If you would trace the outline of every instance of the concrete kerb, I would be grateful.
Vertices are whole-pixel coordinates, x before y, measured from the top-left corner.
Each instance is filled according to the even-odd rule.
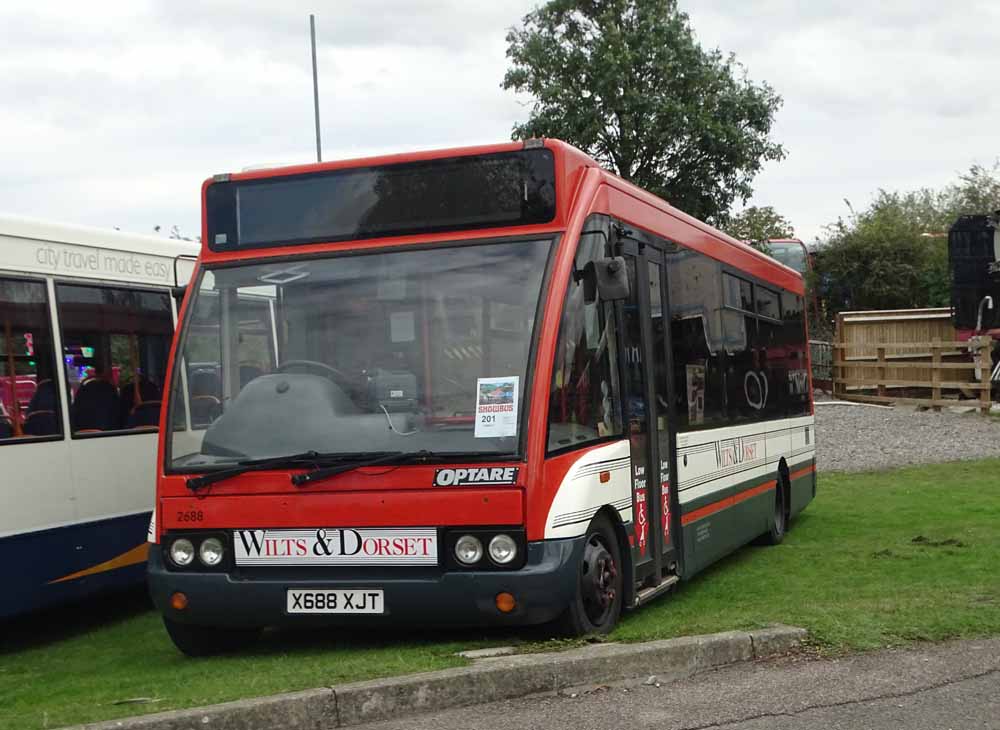
[[[392,678],[366,681],[274,696],[80,726],[74,730],[268,730],[275,728],[294,730],[322,730],[559,690],[582,685],[655,675],[660,681],[669,681],[728,664],[785,653],[797,647],[807,634],[802,628],[778,626],[748,632],[735,631],[633,644],[599,644],[561,652],[504,656],[480,660],[470,666]]]

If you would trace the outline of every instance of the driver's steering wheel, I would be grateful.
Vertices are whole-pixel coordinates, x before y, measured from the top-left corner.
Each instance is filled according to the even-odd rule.
[[[332,374],[334,379],[344,386],[350,389],[353,384],[351,377],[342,371],[323,362],[302,359],[285,361],[273,370],[276,374],[296,367],[309,368],[326,371],[328,374]]]

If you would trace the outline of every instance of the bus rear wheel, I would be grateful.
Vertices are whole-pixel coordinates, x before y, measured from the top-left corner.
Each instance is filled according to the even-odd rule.
[[[778,480],[775,490],[775,497],[771,516],[769,522],[769,529],[758,540],[758,544],[769,545],[777,545],[782,542],[787,531],[787,516],[788,512],[786,502],[788,491],[785,487],[785,481],[783,477]]]
[[[181,652],[190,657],[199,657],[230,653],[247,647],[254,643],[261,633],[259,629],[229,629],[183,624],[164,617],[165,628],[172,641]]]
[[[594,519],[588,528],[582,557],[578,566],[576,591],[568,607],[558,621],[563,633],[573,636],[609,633],[617,623],[621,613],[623,601],[623,583],[621,551],[614,529],[607,518],[602,515]]]

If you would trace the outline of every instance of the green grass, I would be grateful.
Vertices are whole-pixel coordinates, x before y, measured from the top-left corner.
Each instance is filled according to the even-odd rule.
[[[807,627],[819,645],[830,651],[862,650],[917,641],[1000,634],[1000,460],[930,466],[869,474],[821,474],[817,499],[795,522],[783,545],[775,548],[746,547],[683,586],[674,594],[627,616],[611,640],[635,641],[758,626],[774,621]],[[93,616],[107,601],[89,605],[87,616],[78,609],[57,611],[0,627],[0,728],[43,728],[205,704],[367,678],[437,669],[462,664],[453,654],[460,649],[522,641],[527,649],[562,647],[567,643],[544,641],[545,632],[378,632],[375,637],[359,632],[288,632],[268,635],[257,648],[239,656],[193,661],[174,651],[158,618],[141,598],[132,597],[110,615]],[[138,696],[160,700],[149,704],[113,704]]]

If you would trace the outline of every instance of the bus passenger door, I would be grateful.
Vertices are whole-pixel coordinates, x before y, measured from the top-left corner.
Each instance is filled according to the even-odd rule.
[[[659,508],[657,527],[660,534],[660,549],[664,573],[677,573],[676,535],[679,530],[679,504],[676,508],[676,490],[672,488],[671,477],[675,461],[674,436],[676,424],[670,417],[670,404],[674,402],[671,355],[672,351],[667,281],[663,253],[659,248],[647,248],[645,257],[648,280],[651,349],[650,370],[652,398],[650,410],[653,432],[656,443],[656,466],[652,482]]]
[[[633,534],[630,538],[636,581],[650,587],[657,585],[675,562],[672,536],[669,485],[672,454],[670,433],[667,360],[669,329],[664,323],[665,309],[662,252],[633,238],[631,233],[618,244],[618,253],[625,258],[630,286],[629,297],[617,304],[621,342],[621,373],[623,413],[631,448],[633,499]]]

